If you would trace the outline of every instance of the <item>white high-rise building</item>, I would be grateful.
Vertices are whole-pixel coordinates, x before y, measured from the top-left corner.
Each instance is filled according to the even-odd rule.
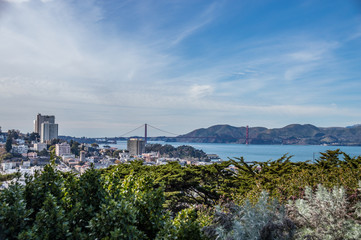
[[[41,124],[41,131],[40,138],[42,143],[49,141],[53,139],[57,139],[58,137],[58,124],[46,122],[45,122]]]

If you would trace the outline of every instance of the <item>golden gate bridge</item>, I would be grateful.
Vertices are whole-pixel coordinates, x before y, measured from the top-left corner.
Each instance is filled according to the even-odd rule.
[[[164,133],[172,135],[173,136],[157,136],[162,138],[189,139],[215,139],[220,136],[201,136],[203,137],[197,136],[185,136],[180,134],[176,134],[156,127],[146,123],[138,127],[119,136],[121,138],[131,138],[126,136],[142,128],[144,128],[144,139],[145,143],[147,143],[148,137],[148,127],[159,131]],[[249,128],[247,124],[246,129],[245,144],[249,144]],[[231,138],[234,139],[236,138]]]

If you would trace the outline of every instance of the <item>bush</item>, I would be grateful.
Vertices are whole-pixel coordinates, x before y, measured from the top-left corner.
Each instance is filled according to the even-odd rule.
[[[211,238],[222,239],[248,239],[252,240],[263,239],[292,239],[295,231],[295,226],[292,221],[287,218],[285,209],[276,200],[270,201],[270,200],[267,192],[263,191],[260,196],[257,203],[251,204],[249,200],[246,200],[244,204],[240,206],[230,203],[222,207],[218,206],[215,213],[213,226],[206,227],[203,229],[206,235]]]
[[[156,238],[158,240],[175,240],[173,239],[182,240],[196,240],[207,239],[202,235],[200,224],[197,219],[197,214],[196,210],[192,208],[188,208],[183,210],[179,212],[173,220],[168,220],[165,225],[165,226],[158,234]]]
[[[351,209],[346,197],[346,193],[344,187],[335,187],[330,191],[329,191],[323,186],[319,184],[315,194],[310,187],[306,187],[304,198],[289,202],[288,207],[290,217],[296,224],[299,227],[296,235],[296,239],[361,239],[361,225],[357,223],[355,219],[350,215],[349,210]],[[357,204],[356,207],[356,217],[358,217],[359,209]]]

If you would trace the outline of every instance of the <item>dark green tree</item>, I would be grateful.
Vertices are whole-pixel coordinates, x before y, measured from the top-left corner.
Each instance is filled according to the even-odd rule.
[[[79,156],[80,151],[79,146],[80,144],[78,142],[71,140],[70,144],[71,148],[71,153],[77,155],[75,156]]]
[[[67,239],[71,234],[69,227],[69,223],[66,217],[65,211],[62,207],[58,202],[56,197],[54,197],[51,193],[47,193],[42,207],[38,213],[37,213],[35,221],[31,229],[27,231],[23,231],[20,235],[19,239],[49,239],[60,240]]]
[[[14,184],[9,186],[9,188],[5,189],[0,192],[0,239],[17,239],[19,233],[30,226],[30,216],[32,212],[32,209],[27,209],[26,203],[23,198],[24,187],[18,184]]]
[[[12,147],[12,138],[8,136],[6,142],[5,146],[5,150],[9,153],[11,151]]]
[[[8,137],[10,137],[12,139],[18,139],[20,134],[20,131],[19,130],[11,129],[13,130],[8,130]]]

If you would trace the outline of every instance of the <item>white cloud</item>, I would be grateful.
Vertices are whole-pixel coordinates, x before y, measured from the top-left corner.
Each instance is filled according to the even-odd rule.
[[[304,62],[308,62],[317,61],[324,58],[328,56],[332,50],[336,49],[340,44],[337,42],[327,42],[323,41],[319,42],[320,41],[314,41],[316,42],[311,42],[307,43],[306,47],[298,51],[289,54],[290,58],[294,60]]]
[[[30,0],[3,0],[10,3],[20,3],[32,1]]]
[[[190,96],[193,98],[203,98],[212,94],[214,89],[213,88],[212,86],[208,85],[192,85],[190,89]]]
[[[299,66],[294,66],[286,70],[284,76],[285,80],[290,81],[292,81],[298,78],[301,78],[303,74],[311,70],[312,68],[312,66],[308,65],[297,65]]]

